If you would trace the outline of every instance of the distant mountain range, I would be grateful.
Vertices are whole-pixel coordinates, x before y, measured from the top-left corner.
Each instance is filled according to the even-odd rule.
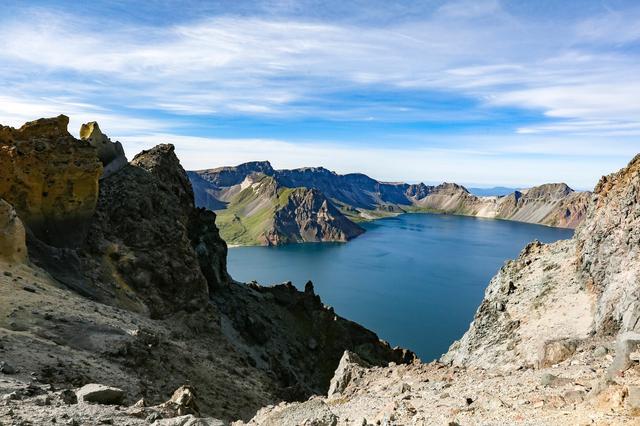
[[[381,182],[359,173],[341,175],[321,167],[313,167],[285,170],[275,170],[268,161],[246,163],[233,167],[226,167],[188,172],[195,194],[196,205],[215,211],[218,215],[217,222],[222,236],[230,245],[274,245],[294,242],[347,241],[365,232],[356,222],[410,212],[430,212],[512,220],[561,227],[574,228],[584,217],[590,193],[574,191],[564,183],[547,184],[524,190],[512,190],[508,188],[480,189],[493,196],[480,196],[455,183],[434,185]]]

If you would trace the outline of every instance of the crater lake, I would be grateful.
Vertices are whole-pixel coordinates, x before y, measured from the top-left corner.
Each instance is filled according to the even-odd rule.
[[[404,214],[399,216],[363,223],[366,233],[347,243],[317,243],[293,244],[275,247],[238,247],[229,249],[228,270],[234,279],[245,282],[254,280],[263,285],[275,284],[290,281],[302,291],[307,280],[312,281],[324,304],[332,306],[338,315],[357,322],[374,331],[392,345],[412,349],[424,362],[436,359],[466,331],[482,299],[484,291],[490,280],[507,260],[515,258],[528,243],[536,239],[546,243],[572,237],[573,230],[508,221],[436,214]]]

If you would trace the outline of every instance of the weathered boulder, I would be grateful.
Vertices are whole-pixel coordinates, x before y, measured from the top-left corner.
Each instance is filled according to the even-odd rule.
[[[93,383],[95,384],[87,384],[76,391],[78,402],[93,403],[108,405],[121,405],[125,397],[124,391],[118,388],[103,385]]]
[[[96,148],[98,157],[104,166],[101,179],[106,178],[124,167],[128,162],[121,143],[117,141],[114,143],[104,134],[100,130],[98,123],[94,121],[82,125],[80,131],[80,138]]]
[[[87,142],[76,139],[67,132],[68,117],[62,115],[55,118],[41,119],[27,123],[18,129],[5,126],[0,127],[0,196],[13,205],[22,221],[37,237],[48,244],[63,247],[78,245],[84,238],[88,224],[95,210],[98,196],[98,179],[102,172],[102,167],[96,154],[96,149]]]
[[[538,367],[548,367],[559,363],[569,358],[575,353],[578,342],[572,339],[557,339],[559,340],[546,341],[541,347],[538,362]]]
[[[0,260],[4,260],[10,262],[24,262],[27,258],[27,251],[25,237],[25,229],[16,212],[10,204],[0,198]]]

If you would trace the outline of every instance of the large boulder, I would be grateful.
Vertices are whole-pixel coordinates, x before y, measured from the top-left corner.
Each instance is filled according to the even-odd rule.
[[[103,404],[108,405],[120,405],[124,400],[125,394],[123,390],[121,389],[105,385],[92,383],[84,386],[77,390],[76,394],[78,402]]]
[[[0,196],[13,205],[18,214],[27,227],[41,240],[48,244],[60,247],[77,246],[84,238],[88,224],[95,210],[98,196],[98,180],[102,172],[102,167],[96,154],[96,149],[87,142],[76,139],[67,132],[68,117],[61,115],[55,118],[41,119],[27,123],[18,129],[5,126],[0,126]]]
[[[9,262],[24,262],[27,257],[27,252],[25,238],[25,230],[23,225],[12,206],[0,198],[0,259]]]

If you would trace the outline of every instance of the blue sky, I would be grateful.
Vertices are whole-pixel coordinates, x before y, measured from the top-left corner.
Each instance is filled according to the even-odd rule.
[[[525,186],[562,180],[577,188],[591,188],[602,174],[610,173],[625,165],[640,149],[640,3],[636,1],[487,0],[429,1],[313,1],[309,0],[231,1],[36,1],[23,2],[0,0],[0,123],[17,126],[30,119],[64,113],[71,117],[70,131],[76,134],[82,122],[97,120],[106,134],[123,142],[128,155],[161,142],[174,142],[184,167],[194,169],[268,158],[277,168],[322,165],[340,172],[361,171],[379,179],[428,182],[453,181],[473,185]]]

